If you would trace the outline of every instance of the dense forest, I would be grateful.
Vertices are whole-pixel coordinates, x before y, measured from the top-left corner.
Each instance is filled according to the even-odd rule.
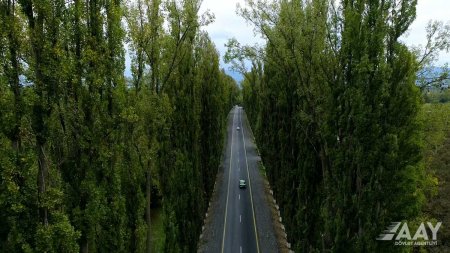
[[[438,44],[448,38],[430,43],[423,52],[409,48],[400,40],[416,16],[416,1],[374,0],[310,1],[292,0],[274,2],[260,1],[248,1],[248,6],[239,8],[238,13],[254,26],[255,31],[263,37],[266,43],[263,47],[241,45],[235,38],[229,41],[226,59],[245,74],[243,84],[243,104],[253,128],[270,183],[279,204],[288,237],[294,252],[410,252],[411,248],[394,246],[393,242],[381,242],[374,239],[393,221],[408,221],[412,224],[420,220],[426,197],[433,190],[435,179],[427,170],[423,158],[423,121],[418,118],[422,107],[421,86],[416,74],[433,60],[427,54],[435,54],[435,50],[448,48],[448,44]],[[430,23],[428,33],[430,39],[440,28],[438,23]],[[251,63],[251,72],[245,71],[245,66]],[[431,83],[423,77],[423,83]]]
[[[117,0],[36,0],[0,0],[0,248],[0,252],[151,252],[151,206],[157,202],[162,205],[165,235],[164,252],[195,252],[205,211],[212,191],[222,149],[225,120],[239,92],[236,82],[220,69],[218,53],[207,33],[201,29],[213,20],[212,14],[199,14],[200,0],[139,0],[128,2]],[[126,55],[131,55],[131,77],[124,76]]]

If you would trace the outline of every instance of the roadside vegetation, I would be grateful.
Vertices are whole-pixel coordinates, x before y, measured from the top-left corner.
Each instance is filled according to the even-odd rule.
[[[212,21],[211,13],[198,14],[200,2],[196,0],[132,1],[107,0],[69,1],[58,0],[20,1],[0,0],[0,252],[84,252],[151,252],[152,248],[159,252],[195,252],[205,211],[212,191],[222,149],[225,120],[239,92],[236,83],[220,69],[218,52],[203,27]],[[131,76],[125,77],[125,43],[131,58]],[[157,210],[150,208],[158,200]]]
[[[433,192],[430,195],[424,208],[424,213],[426,217],[442,222],[443,227],[439,232],[439,246],[426,248],[431,252],[450,252],[450,230],[447,228],[450,223],[450,215],[448,211],[450,208],[450,103],[431,103],[433,104],[426,103],[421,110],[421,118],[424,129],[423,139],[424,143],[424,158],[426,169],[434,178],[435,187],[432,188]]]

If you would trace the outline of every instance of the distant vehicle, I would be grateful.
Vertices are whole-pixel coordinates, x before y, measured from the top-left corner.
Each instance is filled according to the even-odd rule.
[[[236,130],[240,130],[240,129],[239,125],[236,129]]]
[[[246,188],[246,181],[241,179],[240,181],[239,179],[239,188]]]

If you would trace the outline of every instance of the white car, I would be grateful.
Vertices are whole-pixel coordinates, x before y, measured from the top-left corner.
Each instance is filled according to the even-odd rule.
[[[239,125],[236,129],[236,130],[240,130],[240,129]]]

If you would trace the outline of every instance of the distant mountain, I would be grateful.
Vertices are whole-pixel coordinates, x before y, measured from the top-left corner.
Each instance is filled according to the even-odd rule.
[[[431,81],[440,79],[441,76],[446,72],[447,72],[447,68],[445,67],[436,67],[432,66],[434,67],[429,67],[424,69],[424,70],[418,72],[417,77],[416,84],[419,85],[423,85]],[[427,85],[428,87],[443,88],[448,88],[450,83],[450,81],[447,77],[442,80]]]
[[[233,78],[238,84],[242,82],[244,78],[243,78],[242,74],[226,69],[225,70],[226,74],[227,74]]]

